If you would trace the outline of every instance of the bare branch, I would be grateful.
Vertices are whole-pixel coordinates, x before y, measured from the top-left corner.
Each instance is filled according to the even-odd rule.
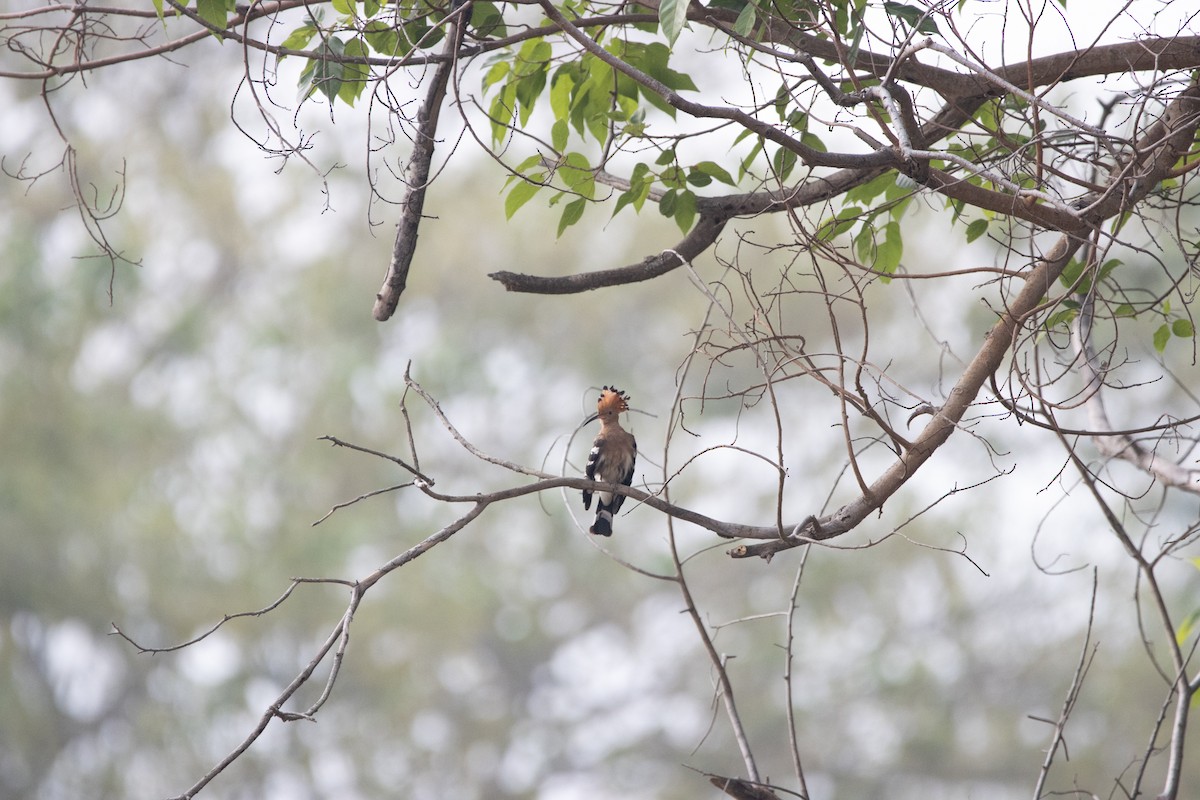
[[[311,721],[329,697],[338,676],[349,641],[349,634],[354,615],[366,592],[385,576],[415,559],[450,538],[480,515],[487,506],[487,502],[480,502],[452,523],[397,556],[362,579],[351,584],[350,600],[344,613],[307,665],[290,682],[262,714],[254,727],[238,745],[186,791],[172,800],[191,800],[206,786],[247,751],[275,719],[287,722],[303,720]],[[331,652],[335,653],[323,692],[310,707],[302,712],[284,712],[283,707],[301,687],[307,684],[318,667]],[[258,615],[279,606],[302,579],[297,579],[283,596],[268,608],[250,615]]]
[[[1066,754],[1065,728],[1082,691],[1083,682],[1094,659],[1099,645],[1091,642],[1092,632],[1095,619],[1096,600],[1098,589],[1098,571],[1093,569],[1092,593],[1085,637],[1081,650],[1079,660],[1057,721],[1051,722],[1054,728],[1051,740],[1035,785],[1033,797],[1037,800],[1043,796],[1045,784],[1059,748],[1061,746]]]
[[[410,155],[405,178],[407,188],[391,258],[382,287],[377,295],[373,310],[374,319],[381,322],[388,320],[394,312],[405,288],[410,267],[416,251],[419,228],[423,215],[424,199],[430,180],[432,163],[437,137],[438,120],[457,52],[461,46],[465,27],[461,21],[469,6],[463,5],[448,16],[449,29],[443,50],[444,60],[436,66],[424,101],[417,113],[416,126],[413,135],[413,149]]]

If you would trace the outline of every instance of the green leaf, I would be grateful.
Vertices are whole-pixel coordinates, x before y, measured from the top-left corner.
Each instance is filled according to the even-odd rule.
[[[293,50],[303,50],[307,48],[317,31],[316,27],[309,24],[305,24],[292,31],[283,41],[280,46],[283,48]],[[368,32],[368,38],[372,34]]]
[[[580,70],[576,78],[578,88],[572,97],[570,119],[571,123],[582,136],[589,134],[598,141],[605,141],[607,137],[607,114],[612,100],[611,96],[614,77],[612,68],[593,55],[587,53],[580,62]]]
[[[631,120],[633,116],[638,112],[639,107],[636,96],[629,96],[622,93],[618,93],[615,98],[616,102],[615,106],[608,113],[609,119],[615,122],[623,122]],[[622,80],[620,83],[624,84],[627,82]]]
[[[403,25],[402,29],[412,48],[429,49],[434,47],[441,42],[445,33],[444,27],[440,26],[431,28],[425,15],[419,15],[410,20]]]
[[[632,122],[622,127],[621,132],[624,135],[631,138],[639,138],[644,136],[646,127],[645,123],[636,123]]]
[[[635,166],[630,179],[630,188],[621,194],[617,202],[613,217],[623,208],[628,205],[632,205],[636,211],[640,212],[648,196],[654,182],[654,178],[645,162],[639,162]]]
[[[331,104],[340,93],[345,72],[344,65],[337,60],[345,53],[345,43],[334,37],[330,37],[319,50],[323,57],[319,62],[314,77],[314,86],[324,94]]]
[[[561,68],[556,71],[551,83],[550,100],[551,108],[556,120],[564,121],[568,119],[570,112],[572,93],[576,85],[574,79],[568,70]]]
[[[863,20],[863,16],[865,3],[856,2],[855,7],[845,23],[847,33],[852,32],[851,46],[848,51],[846,61],[847,66],[852,69],[855,67],[862,40],[866,27]]]
[[[344,63],[341,88],[338,93],[338,98],[351,107],[362,93],[370,76],[369,69],[365,63]],[[346,43],[343,54],[348,57],[364,58],[369,54],[366,42],[361,37],[355,37]]]
[[[315,48],[317,56],[309,61],[300,76],[301,96],[305,99],[318,90],[332,103],[341,91],[345,72],[344,66],[337,60],[344,55],[346,45],[339,39],[331,37]]]
[[[516,212],[544,187],[539,183],[532,182],[528,180],[522,180],[509,192],[505,199],[505,209],[506,219],[511,219]],[[538,174],[530,178],[538,180],[544,179],[544,175]]]
[[[508,135],[516,104],[516,92],[514,84],[508,84],[494,99],[489,109],[489,117],[491,121],[493,144],[500,144]]]
[[[890,173],[884,173],[870,181],[847,191],[844,196],[848,203],[868,205],[877,197],[885,192],[894,185],[894,176]]]
[[[1081,283],[1077,286],[1086,264],[1082,261],[1075,259],[1071,259],[1064,268],[1060,276],[1060,281],[1064,287],[1069,288],[1074,287],[1076,291],[1087,291],[1086,287]]]
[[[205,21],[219,30],[223,30],[227,27],[229,10],[233,10],[234,0],[197,0],[197,14]]]
[[[772,159],[772,166],[777,179],[782,182],[787,180],[795,166],[797,161],[797,154],[793,151],[786,148],[780,147],[776,152]]]
[[[516,96],[518,103],[520,126],[526,127],[538,100],[541,96],[547,81],[547,74],[543,69],[521,78],[515,82]]]
[[[659,179],[666,187],[677,189],[684,189],[686,186],[686,173],[680,166],[672,165],[660,173]]]
[[[693,173],[700,173],[708,176],[716,180],[731,186],[737,185],[736,184],[729,172],[715,162],[711,161],[702,161],[692,166]]]
[[[674,217],[678,198],[677,190],[671,188],[661,198],[658,205],[660,214],[666,217]]]
[[[580,220],[586,208],[587,200],[581,197],[567,204],[564,208],[559,223],[556,236],[560,237],[566,228],[574,224]]]
[[[827,152],[827,149],[822,140],[814,134],[808,131],[803,131],[800,136],[801,143],[819,152]]]
[[[746,5],[737,16],[733,29],[736,34],[742,37],[749,37],[757,20],[757,9],[753,2]]]
[[[568,144],[570,131],[567,121],[560,119],[554,122],[551,129],[551,144],[555,151],[562,152]]]
[[[853,239],[856,254],[860,262],[870,265],[875,260],[876,250],[872,227],[868,224],[864,224],[858,233]]]
[[[682,233],[686,234],[691,228],[697,215],[697,196],[689,190],[685,190],[678,193],[674,211],[674,218]]]
[[[989,224],[988,219],[978,219],[971,222],[968,226],[966,232],[966,241],[969,243],[974,241],[986,234]]]
[[[738,180],[740,181],[746,174],[758,156],[763,150],[763,141],[760,137],[756,142],[754,146],[748,154],[740,163]]]
[[[565,184],[574,192],[587,199],[593,199],[595,195],[595,175],[587,159],[583,154],[576,152],[570,152],[559,167],[558,173]]]
[[[891,191],[888,192],[890,205],[888,209],[888,213],[891,218],[896,221],[901,220],[904,216],[913,199],[913,195],[897,187],[892,187],[897,189],[897,194],[905,195],[903,200],[896,201],[890,197]]]
[[[630,179],[631,187],[629,191],[632,195],[632,203],[636,211],[640,212],[649,194],[654,182],[654,178],[647,164],[642,161],[635,165]]]
[[[884,2],[885,13],[902,20],[910,26],[915,28],[919,33],[934,34],[939,33],[936,23],[933,19],[925,15],[925,11],[919,7],[896,2]]]
[[[331,0],[331,4],[335,11],[346,16],[354,16],[355,11],[354,6],[354,0]]]
[[[546,64],[552,56],[552,46],[542,38],[527,40],[516,56],[514,64],[514,74],[518,77],[525,77],[539,72],[544,74]]]
[[[697,87],[689,75],[677,71],[669,67],[670,49],[660,42],[644,43],[615,40],[607,47],[613,54],[659,81],[674,91],[696,91]],[[658,93],[643,89],[623,74],[617,78],[618,93],[634,97],[640,96],[648,103],[674,119],[676,111]],[[611,91],[611,82],[604,89],[606,100]],[[687,0],[678,0],[683,4]]]
[[[481,0],[475,0],[472,5],[471,18],[471,23],[479,37],[503,38],[508,36],[502,13],[494,3]]]
[[[1044,324],[1045,330],[1052,330],[1061,326],[1068,326],[1074,321],[1078,314],[1078,308],[1064,308],[1057,311],[1048,318]]]
[[[1200,609],[1194,609],[1185,619],[1179,627],[1176,633],[1176,640],[1178,645],[1182,646],[1195,628],[1198,621],[1200,621]]]
[[[646,110],[644,106],[639,106],[634,109],[628,118],[629,122],[622,128],[622,133],[630,137],[634,138],[643,136],[647,127],[645,122]]]
[[[671,69],[668,64],[671,52],[667,46],[659,42],[654,42],[644,46],[644,59],[642,63],[646,72],[673,90],[678,91],[699,91],[690,75]]]
[[[902,259],[903,251],[903,242],[899,223],[895,221],[889,221],[884,228],[885,234],[884,241],[877,245],[876,259],[874,266],[876,270],[892,275],[898,268]]]
[[[625,207],[632,204],[635,195],[632,189],[624,191],[619,197],[612,215],[614,217]]]
[[[404,46],[410,49],[428,46],[426,38],[429,33],[429,27],[425,15],[418,15],[404,22],[401,26],[399,32],[403,34]]]
[[[1156,351],[1160,353],[1164,352],[1166,346],[1171,336],[1171,330],[1170,326],[1164,323],[1156,331],[1153,337],[1153,344]]]
[[[687,21],[686,14],[691,0],[662,0],[659,4],[659,11],[660,29],[669,46],[673,46]]]
[[[790,128],[802,133],[808,130],[809,114],[798,109],[793,109],[786,113],[786,117],[781,120]],[[781,111],[781,117],[783,116]]]
[[[1194,335],[1194,328],[1192,322],[1188,319],[1181,318],[1173,321],[1171,326],[1172,332],[1176,337],[1183,338],[1188,338]]]
[[[1098,280],[1102,280],[1108,277],[1108,275],[1124,263],[1119,259],[1114,258],[1104,262],[1099,271]]]
[[[849,229],[862,214],[862,208],[852,206],[842,210],[834,218],[823,220],[818,226],[816,235],[819,241],[827,242]]]
[[[511,66],[509,61],[498,61],[489,68],[485,75],[482,83],[482,87],[485,92],[491,87],[500,83],[508,76]]]
[[[510,174],[506,180],[505,186],[517,180],[521,180],[521,175],[530,174],[532,168],[541,164],[543,160],[543,156],[538,153],[534,153],[525,158],[512,169],[514,174]]]
[[[371,48],[381,55],[390,57],[400,55],[408,50],[407,44],[402,39],[398,31],[394,28],[381,20],[372,20],[364,27],[364,37]]]

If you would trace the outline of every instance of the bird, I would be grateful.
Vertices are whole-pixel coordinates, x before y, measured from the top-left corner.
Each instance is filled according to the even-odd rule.
[[[586,477],[590,480],[631,486],[636,461],[637,449],[635,437],[622,428],[619,422],[620,413],[628,410],[629,397],[625,392],[609,386],[604,386],[598,400],[596,416],[602,425],[593,442],[586,466]],[[602,536],[611,536],[613,515],[619,510],[625,499],[624,495],[601,490],[598,495],[595,523],[588,529],[590,534]],[[590,509],[593,495],[593,490],[583,490],[584,509]]]

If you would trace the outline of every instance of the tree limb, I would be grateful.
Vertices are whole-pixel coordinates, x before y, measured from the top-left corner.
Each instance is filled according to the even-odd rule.
[[[1192,68],[1200,64],[1200,37],[1157,38],[1084,49],[1005,66],[992,73],[974,66],[968,74],[919,64],[913,51],[900,60],[859,52],[855,65],[880,77],[893,76],[935,89],[949,100],[919,131],[920,181],[935,191],[974,206],[1021,219],[1052,230],[1069,231],[1080,229],[1081,218],[1070,209],[1036,201],[1036,197],[992,190],[943,171],[928,168],[928,161],[945,155],[923,149],[959,129],[988,99],[1006,94],[1017,80],[1032,81],[1030,88],[1054,82],[1116,71]],[[890,169],[906,170],[906,153],[886,147],[867,154],[822,154],[738,109],[706,106],[692,102],[604,50],[545,0],[540,3],[551,20],[584,48],[679,109],[698,118],[712,117],[729,119],[793,151],[811,165],[842,167],[830,176],[811,178],[791,189],[698,199],[699,219],[694,229],[675,247],[625,267],[571,275],[547,277],[503,271],[488,274],[510,291],[564,295],[656,278],[697,257],[716,241],[729,218],[796,208],[820,202],[869,181]],[[778,22],[774,35],[807,57],[838,59],[841,55],[834,44]],[[689,18],[732,24],[737,16],[726,10],[705,9],[703,14],[690,13]]]
[[[1072,255],[1083,245],[1091,228],[1141,201],[1155,188],[1189,147],[1200,123],[1200,88],[1194,82],[1169,104],[1159,119],[1146,130],[1133,149],[1133,155],[1125,163],[1113,166],[1108,191],[1090,203],[1090,224],[1064,233],[1044,259],[1030,272],[1023,287],[985,337],[982,347],[964,370],[945,403],[904,453],[859,497],[822,519],[810,518],[792,527],[790,532],[781,532],[778,540],[736,547],[729,554],[741,558],[755,556],[770,558],[774,553],[803,544],[819,533],[823,539],[852,530],[904,485],[949,437],[981,389],[1013,347],[1021,326],[1039,309]]]
[[[450,27],[443,50],[445,60],[438,63],[424,101],[418,111],[412,151],[405,173],[406,191],[391,258],[382,287],[377,295],[373,310],[374,319],[381,322],[388,320],[393,314],[406,285],[408,275],[416,249],[426,191],[430,181],[431,166],[436,143],[438,119],[455,61],[454,57],[461,45],[465,26],[462,21],[467,6],[461,6],[447,17]]]

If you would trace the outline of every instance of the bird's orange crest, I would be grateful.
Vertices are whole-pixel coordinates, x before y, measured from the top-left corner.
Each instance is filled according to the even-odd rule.
[[[598,412],[603,413],[609,411],[620,413],[628,410],[628,406],[629,396],[623,391],[619,390],[614,387],[604,386],[598,401]]]

